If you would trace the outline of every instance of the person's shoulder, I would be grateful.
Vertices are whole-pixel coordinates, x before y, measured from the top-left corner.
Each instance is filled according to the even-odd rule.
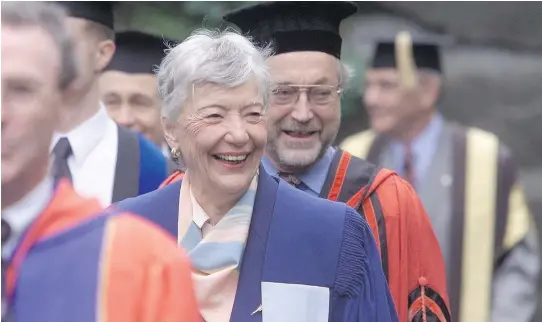
[[[408,219],[409,222],[413,222],[419,219],[425,219],[426,215],[425,211],[414,211],[413,205],[418,205],[420,201],[419,197],[413,186],[410,183],[395,172],[387,169],[382,169],[379,171],[387,172],[387,177],[376,189],[376,193],[382,206],[384,216],[388,218],[391,217],[403,217],[407,216],[410,218],[401,218],[404,219]]]
[[[517,168],[517,161],[512,151],[496,134],[476,127],[465,127],[467,143],[467,147],[472,147],[468,150],[475,155],[475,158],[482,158],[494,155],[498,159],[500,164],[508,167]]]
[[[177,245],[176,240],[159,226],[146,219],[128,212],[120,212],[115,216],[111,217],[114,234],[114,242],[121,244],[119,245],[130,244],[131,251],[133,249],[134,257],[144,263],[167,264],[172,262],[187,261],[185,254]]]
[[[161,188],[155,190],[135,197],[125,199],[112,205],[111,204],[111,208],[122,211],[128,211],[130,212],[139,213],[150,207],[154,207],[155,205],[159,205],[169,201],[178,194],[180,187],[181,181],[177,181],[170,184]],[[154,211],[157,209],[153,209]]]
[[[337,270],[337,278],[335,282],[336,291],[341,295],[354,296],[362,285],[365,279],[369,274],[372,266],[380,267],[381,264],[378,257],[376,259],[372,254],[378,253],[374,239],[370,228],[366,220],[356,211],[350,207],[346,207],[345,212],[344,228]]]
[[[342,146],[348,146],[352,144],[355,144],[361,140],[369,140],[373,139],[376,135],[375,131],[369,130],[363,130],[365,131],[358,132],[351,135],[347,137],[341,142],[340,147],[345,150],[347,150]]]
[[[469,126],[464,128],[468,140],[473,140],[477,147],[483,148],[492,145],[496,143],[501,145],[502,143],[496,134],[482,129],[481,128]]]
[[[279,186],[279,201],[287,205],[291,209],[297,209],[298,211],[293,212],[292,215],[297,216],[307,216],[312,218],[315,220],[336,220],[339,218],[343,218],[346,211],[347,206],[343,203],[327,200],[327,199],[314,196],[293,187],[285,183],[281,183]]]
[[[367,152],[363,153],[362,150],[367,150],[368,146],[372,145],[372,144],[375,139],[377,135],[374,131],[370,130],[366,130],[361,132],[356,133],[347,137],[340,143],[339,147],[343,150],[350,153],[355,156],[360,157],[364,157]]]

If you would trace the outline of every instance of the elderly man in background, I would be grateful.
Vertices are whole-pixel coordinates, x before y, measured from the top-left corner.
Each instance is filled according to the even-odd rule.
[[[372,129],[350,136],[340,146],[356,156],[365,158],[379,165],[396,170],[416,188],[428,212],[446,261],[451,304],[454,321],[467,322],[532,322],[538,296],[537,290],[540,268],[540,257],[536,232],[518,177],[518,170],[511,151],[492,133],[445,120],[437,108],[443,85],[443,73],[438,43],[413,39],[408,33],[402,32],[393,40],[378,43],[366,76],[364,99]]]
[[[255,5],[227,14],[224,19],[234,23],[261,43],[274,43],[276,53],[267,60],[274,85],[268,116],[268,142],[262,166],[272,175],[283,178],[299,189],[309,194],[346,203],[356,209],[370,224],[380,250],[383,266],[401,321],[421,320],[451,322],[448,306],[444,262],[434,233],[426,213],[418,197],[410,185],[389,170],[377,168],[373,165],[331,146],[339,130],[341,114],[341,95],[348,85],[349,75],[347,68],[340,62],[341,40],[339,29],[341,21],[356,12],[357,6],[351,2],[336,1],[332,2],[269,2]]]
[[[190,273],[190,264],[169,236],[146,221],[130,214],[111,211],[104,212],[97,200],[79,197],[67,179],[54,182],[49,170],[49,148],[53,132],[58,124],[62,96],[76,76],[75,61],[70,40],[65,23],[66,17],[62,9],[48,2],[3,2],[1,8],[2,68],[1,73],[2,95],[1,181],[2,199],[2,321],[34,322],[148,321],[199,321]]]
[[[195,32],[183,42],[171,49],[160,65],[157,76],[162,103],[163,124],[167,140],[188,167],[183,179],[148,194],[123,201],[112,207],[136,212],[162,226],[187,250],[194,266],[193,275],[201,315],[206,322],[241,321],[321,322],[398,321],[395,309],[381,266],[378,250],[367,222],[352,209],[343,204],[312,197],[269,175],[260,164],[267,138],[266,112],[269,101],[270,79],[265,60],[269,55],[268,48],[259,49],[241,35],[231,32],[212,32],[204,30]]]

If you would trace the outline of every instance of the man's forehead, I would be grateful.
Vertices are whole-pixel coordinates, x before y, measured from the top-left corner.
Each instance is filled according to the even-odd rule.
[[[7,24],[2,24],[1,28],[2,40],[3,45],[6,41],[10,44],[23,44],[28,45],[27,38],[34,38],[31,40],[40,39],[49,40],[52,44],[52,37],[41,27],[37,25],[20,25],[14,26]]]
[[[340,65],[335,57],[321,52],[292,52],[271,57],[267,61],[270,68],[271,75],[274,82],[280,83],[303,84],[309,85],[312,84],[324,84],[338,81]]]
[[[38,59],[51,60],[59,59],[60,53],[51,35],[47,33],[44,29],[39,26],[32,25],[24,26],[16,26],[2,25],[2,50],[3,52],[2,59],[9,57],[14,58],[20,58],[24,55],[30,55],[34,56]],[[3,55],[9,53],[9,55]]]
[[[156,84],[156,76],[149,74],[136,74],[113,71],[107,71],[100,76],[100,88],[102,94],[121,94],[125,95],[142,94],[153,97],[158,95],[158,90]]]
[[[56,46],[50,36],[38,26],[10,27],[2,25],[2,53],[1,57],[2,61],[2,81],[8,84],[24,84],[35,87],[42,86],[56,86],[54,81],[50,81],[53,76],[53,80],[59,76],[61,63],[60,58],[60,54]]]
[[[156,80],[156,75],[147,73],[130,73],[121,71],[112,70],[106,71],[101,75],[102,79],[113,80],[118,80],[122,79],[123,81],[134,82],[151,82],[154,87]]]

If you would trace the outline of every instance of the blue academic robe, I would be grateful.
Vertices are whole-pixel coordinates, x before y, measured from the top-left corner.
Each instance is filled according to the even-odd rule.
[[[132,131],[121,126],[118,126],[118,147],[113,190],[112,203],[116,202],[152,191],[158,188],[159,186],[175,168],[170,160],[165,158],[160,148],[139,133]]]
[[[399,321],[381,266],[379,252],[368,224],[356,211],[346,205],[311,196],[296,189],[287,184],[272,177],[261,167],[258,186],[248,238],[240,270],[240,278],[230,322],[262,322],[262,312],[254,312],[262,303],[262,282],[297,284],[329,288],[329,322]],[[138,214],[154,222],[176,237],[177,229],[179,194],[181,181],[147,194],[126,200],[112,206]]]

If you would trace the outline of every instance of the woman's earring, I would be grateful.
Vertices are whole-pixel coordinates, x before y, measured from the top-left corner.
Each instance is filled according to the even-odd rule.
[[[171,149],[171,153],[174,158],[178,159],[180,156],[181,155],[180,150],[174,147],[174,148]]]

